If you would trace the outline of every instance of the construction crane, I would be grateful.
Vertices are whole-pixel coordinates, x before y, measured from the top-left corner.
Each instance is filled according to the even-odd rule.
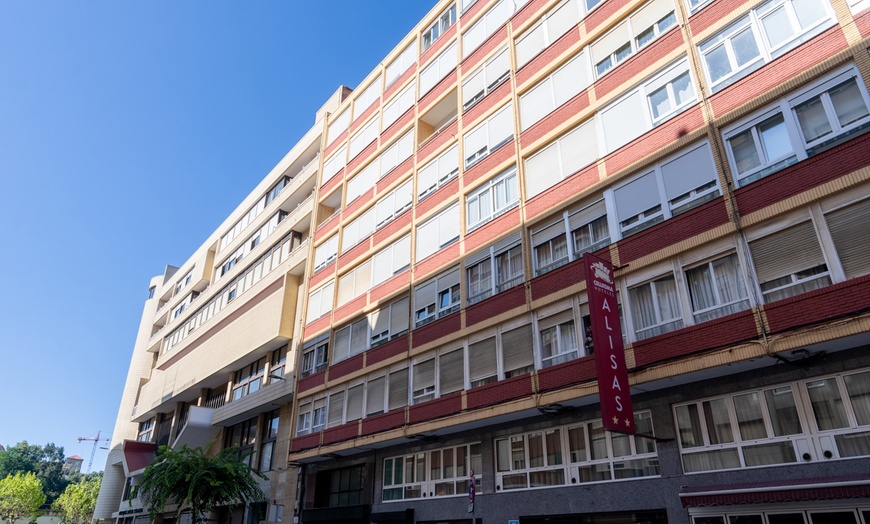
[[[87,473],[90,473],[96,450],[101,439],[101,430],[98,430],[96,437],[80,437],[77,439],[80,444],[83,441],[92,441],[94,442],[88,465]],[[105,443],[109,443],[111,438],[102,439]]]

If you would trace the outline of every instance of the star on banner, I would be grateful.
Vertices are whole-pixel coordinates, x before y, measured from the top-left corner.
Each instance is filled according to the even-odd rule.
[[[618,417],[614,415],[613,419],[613,423],[616,424],[618,424]]]
[[[626,426],[626,427],[630,427],[630,420],[626,418],[624,421]]]

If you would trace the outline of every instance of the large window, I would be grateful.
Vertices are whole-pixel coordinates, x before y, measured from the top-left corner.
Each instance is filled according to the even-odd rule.
[[[551,44],[568,31],[575,28],[581,17],[581,8],[578,0],[563,0],[548,11],[534,27],[524,33],[516,42],[517,58],[517,67],[520,68],[540,52]]]
[[[695,323],[699,323],[743,310],[749,307],[743,271],[740,265],[737,254],[733,253],[701,264],[686,271],[686,278],[688,285]]]
[[[385,281],[408,268],[410,264],[410,235],[408,234],[379,251],[372,258],[372,274],[371,285],[375,286]]]
[[[458,203],[454,203],[416,228],[416,252],[415,261],[420,261],[459,239],[459,210]]]
[[[238,457],[249,466],[252,466],[252,458],[257,440],[257,416],[246,421],[227,428],[226,433],[227,434],[225,447],[238,447]]]
[[[475,471],[475,486],[479,493],[482,465],[481,444],[471,444],[409,454],[385,459],[383,473],[383,502],[430,497],[467,496],[469,489],[469,479],[470,471]]]
[[[512,237],[470,257],[466,265],[467,289],[467,304],[470,305],[523,283],[523,271],[522,248],[520,240],[517,235]]]
[[[653,476],[659,476],[659,465],[654,438],[646,438],[639,435],[654,435],[650,412],[639,412],[634,415],[638,436],[618,434],[604,431],[600,420],[575,425],[559,427],[496,439],[495,443],[496,461],[496,488],[501,491],[540,488]]]
[[[275,446],[277,437],[279,424],[279,418],[278,411],[274,410],[265,414],[259,456],[259,472],[269,471],[273,470]]]
[[[338,293],[336,305],[340,306],[365,293],[371,288],[372,276],[372,261],[370,258],[352,270],[339,277],[338,282]]]
[[[379,178],[379,162],[375,159],[363,168],[347,182],[347,192],[346,203],[352,202],[367,191],[371,191],[375,184]]]
[[[693,472],[784,464],[825,458],[846,458],[870,455],[870,371],[865,371],[787,384],[679,405],[674,408],[685,472]]]
[[[370,331],[370,345],[373,347],[386,342],[404,334],[409,330],[409,309],[410,299],[405,297],[379,309],[369,315]]]
[[[379,74],[368,86],[361,91],[359,93],[354,100],[354,116],[355,118],[362,114],[366,109],[379,99],[381,92],[381,78]],[[358,87],[355,94],[359,89]]]
[[[751,242],[749,243],[758,282],[766,302],[771,302],[832,284],[831,277],[812,222],[808,221]]]
[[[413,179],[409,180],[378,200],[376,207],[376,228],[382,227],[403,213],[410,208],[413,198]]]
[[[337,255],[339,235],[338,237],[337,233],[315,248],[314,261],[314,271],[316,272],[325,267],[335,259]]]
[[[444,152],[421,168],[419,169],[417,177],[418,181],[418,202],[457,176],[459,171],[458,145],[453,145]]]
[[[379,156],[380,170],[380,178],[385,176],[412,155],[413,151],[413,130],[410,130],[391,145]]]
[[[467,232],[488,222],[518,204],[517,172],[514,166],[485,183],[466,197],[466,210]]]
[[[468,110],[508,79],[510,75],[510,57],[507,46],[499,51],[483,65],[465,79],[462,84],[463,110]]]
[[[419,85],[420,89],[419,95],[421,98],[433,88],[443,78],[456,69],[458,57],[457,56],[456,43],[453,42],[424,68],[420,73]]]
[[[451,346],[437,351],[430,352],[417,358],[412,364],[412,383],[411,387],[413,404],[417,404],[464,389],[465,385],[465,371],[464,351],[462,347]]]
[[[588,78],[585,52],[581,52],[561,67],[540,81],[533,87],[522,95],[519,102],[520,109],[521,130],[527,129],[557,108],[584,90],[588,85]]]
[[[590,44],[590,49],[596,75],[600,77],[671,28],[676,26],[673,0],[651,0],[606,34]]]
[[[825,220],[837,252],[844,274],[844,278],[849,279],[870,273],[870,242],[864,241],[867,231],[866,226],[870,221],[870,198],[862,201],[846,205],[829,212],[825,216]]]
[[[594,119],[589,119],[566,133],[530,157],[526,158],[525,165],[526,196],[530,198],[540,193],[572,175],[593,162],[598,158],[598,141]]]
[[[581,346],[578,334],[578,327],[575,322],[573,308],[539,319],[538,324],[541,368],[544,368],[578,358],[580,354]]]
[[[513,114],[512,103],[509,103],[464,136],[465,168],[467,169],[510,141],[513,137]]]
[[[391,125],[402,115],[413,106],[416,96],[416,83],[413,81],[406,87],[388,103],[384,107],[382,118],[382,129],[386,130]]]
[[[232,393],[231,400],[234,401],[253,393],[257,392],[263,386],[266,363],[267,359],[261,358],[255,362],[245,366],[234,373],[232,387]]]
[[[306,322],[310,322],[331,312],[333,305],[334,281],[330,281],[319,288],[310,292],[308,302],[306,317]]]
[[[424,51],[430,47],[434,41],[438,39],[444,32],[456,22],[456,4],[452,5],[440,15],[436,21],[423,32],[422,37],[422,50]]]
[[[714,92],[722,88],[813,37],[835,22],[831,7],[826,0],[772,0],[763,3],[729,26],[700,44],[699,48],[708,82]]]
[[[325,161],[322,176],[322,184],[324,184],[331,179],[340,171],[346,167],[347,157],[347,146],[343,144],[329,159]]]
[[[356,156],[367,146],[377,139],[379,132],[379,120],[377,117],[373,117],[358,130],[351,138],[349,144],[349,150],[350,158],[354,158]]]
[[[628,289],[634,330],[636,339],[639,340],[672,331],[683,327],[683,321],[679,297],[673,273]]]
[[[375,231],[376,208],[372,207],[345,226],[342,231],[342,253],[346,252],[351,248],[355,246],[361,241],[369,237]]]
[[[388,87],[406,71],[416,63],[417,54],[416,49],[416,40],[414,40],[386,67],[385,76],[385,87]]]
[[[597,251],[610,243],[606,208],[604,200],[599,200],[568,211],[558,218],[532,230],[531,235],[533,250],[533,261],[536,273],[540,275],[562,266],[570,261],[579,259],[583,253]]]
[[[520,9],[529,0],[500,0],[492,6],[469,28],[462,35],[462,42],[463,46],[462,57],[463,59],[470,55],[477,48],[493,33],[500,27],[504,25],[512,15]]]
[[[414,306],[415,310],[414,321],[415,328],[421,326],[458,310],[460,305],[459,269],[457,268],[414,287]]]
[[[303,378],[327,368],[328,362],[328,352],[329,342],[328,335],[324,335],[313,340],[306,342],[303,348],[301,368],[300,374]]]

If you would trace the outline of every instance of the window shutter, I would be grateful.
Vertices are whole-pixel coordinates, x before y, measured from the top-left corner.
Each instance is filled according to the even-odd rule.
[[[573,309],[569,309],[539,320],[539,330],[542,331],[572,320],[573,320]]]
[[[329,397],[328,416],[328,427],[332,427],[340,425],[343,421],[344,399],[344,391],[340,391],[331,394]]]
[[[488,145],[491,151],[494,147],[513,135],[514,128],[513,125],[513,116],[512,103],[508,103],[507,105],[489,119],[488,124],[490,137]]]
[[[465,135],[464,140],[464,152],[466,159],[472,158],[475,153],[487,146],[487,123],[485,122]]]
[[[598,141],[593,120],[590,119],[575,128],[559,139],[562,162],[562,178],[566,178],[595,161],[598,156]]]
[[[870,273],[870,243],[867,239],[868,231],[867,225],[870,224],[870,198],[863,201],[829,213],[826,216],[827,223],[847,279]]]
[[[507,375],[512,371],[532,366],[534,362],[533,351],[532,326],[531,323],[526,325],[503,333],[501,337],[501,344],[504,370]]]
[[[546,47],[547,43],[545,31],[545,24],[543,21],[534,28],[525,34],[516,44],[517,64],[518,69],[524,65],[539,53],[543,49]]]
[[[510,69],[510,57],[508,53],[508,49],[505,47],[492,58],[489,61],[484,67],[485,72],[486,88],[492,87],[495,82],[505,75]]]
[[[374,255],[373,260],[373,272],[372,281],[374,285],[380,284],[392,276],[392,246],[389,247]]]
[[[460,390],[464,388],[464,357],[463,350],[459,349],[445,354],[440,355],[439,360],[440,373],[439,374],[439,382],[440,394],[443,395]]]
[[[387,66],[385,74],[385,85],[388,86],[398,78],[405,71],[410,67],[416,54],[416,40],[408,45],[392,63]]]
[[[410,235],[406,235],[406,236],[398,240],[392,245],[391,275],[395,273],[400,269],[410,265]]]
[[[566,235],[565,225],[564,220],[560,217],[558,220],[547,226],[531,234],[532,245],[536,247],[548,241],[557,237]]]
[[[408,369],[406,368],[389,374],[389,410],[394,410],[408,405]]]
[[[469,345],[469,378],[471,383],[490,377],[497,375],[496,337],[492,337]]]
[[[754,241],[749,244],[759,283],[763,283],[807,269],[820,265],[825,263],[824,258],[811,221],[805,222]]]
[[[547,77],[541,81],[533,88],[521,96],[520,101],[520,109],[521,127],[523,130],[527,129],[547,115],[555,108],[553,100],[552,88],[553,77]]]
[[[648,112],[646,104],[639,91],[634,91],[630,95],[601,111],[601,118],[607,152],[612,152],[645,132],[648,125],[644,116]]]
[[[437,217],[417,227],[416,234],[416,255],[415,260],[420,261],[437,251],[439,247],[438,236],[439,227]]]
[[[485,17],[481,17],[473,26],[462,35],[463,58],[466,57],[484,41],[487,35],[486,28],[486,21]]]
[[[486,86],[486,80],[484,68],[480,68],[470,77],[464,81],[462,86],[463,100],[463,105],[467,104],[473,98],[484,91]]]
[[[431,359],[421,362],[415,363],[413,367],[413,388],[415,391],[434,386],[435,358],[429,358]]]
[[[668,14],[674,10],[674,5],[673,0],[653,0],[630,16],[631,24],[635,34],[637,34],[651,27]]]
[[[548,14],[546,20],[548,38],[547,45],[551,44],[579,23],[580,14],[576,0],[566,0],[563,4]]]
[[[385,385],[386,377],[382,376],[367,382],[366,389],[366,415],[368,416],[379,413],[384,411],[385,397]]]
[[[346,421],[349,422],[362,418],[363,402],[363,384],[360,384],[347,389],[347,406]]]
[[[415,311],[423,308],[431,304],[437,303],[437,281],[432,280],[416,288],[414,292],[414,307]]]
[[[398,213],[401,210],[411,205],[413,198],[413,187],[412,180],[410,180],[398,188],[395,193],[394,206],[395,204],[394,212]]]
[[[654,172],[650,172],[636,179],[621,187],[617,188],[614,192],[616,202],[617,216],[619,221],[623,221],[655,206],[660,204],[660,199],[658,187]]]
[[[438,240],[439,248],[445,245],[450,241],[459,237],[459,208],[456,203],[441,213],[438,218]]]
[[[570,229],[573,231],[582,226],[588,224],[598,218],[606,214],[606,208],[604,200],[600,200],[573,213],[569,217]]]
[[[339,329],[335,333],[332,363],[334,363],[347,359],[349,355],[349,351],[351,335],[351,326],[349,325]]]
[[[552,75],[555,98],[554,107],[558,107],[572,98],[587,86],[586,72],[583,63],[582,53],[576,56]]]
[[[540,193],[559,182],[561,178],[559,166],[559,160],[558,141],[548,146],[531,157],[525,160],[525,178],[528,197],[529,198]]]
[[[596,64],[607,58],[621,46],[632,39],[627,22],[623,22],[608,33],[602,37],[593,42],[590,47],[593,59],[593,64]]]
[[[362,295],[370,289],[371,285],[371,281],[372,269],[371,270],[372,261],[368,260],[359,266],[354,271],[355,275],[354,284],[354,291],[353,295],[354,297]]]
[[[376,311],[370,314],[369,319],[369,323],[371,326],[371,336],[374,337],[384,332],[388,332],[390,328],[390,306],[387,306]]]
[[[712,181],[716,180],[717,176],[709,144],[704,144],[665,164],[661,168],[665,189],[668,201],[687,193]]]
[[[409,329],[409,305],[410,301],[408,296],[393,303],[390,308],[390,333],[392,337]]]

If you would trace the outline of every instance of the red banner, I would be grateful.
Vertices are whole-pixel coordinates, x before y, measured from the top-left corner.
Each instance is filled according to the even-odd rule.
[[[605,429],[618,432],[634,434],[636,430],[630,394],[619,315],[612,264],[586,252],[584,259],[595,358],[603,423]]]

